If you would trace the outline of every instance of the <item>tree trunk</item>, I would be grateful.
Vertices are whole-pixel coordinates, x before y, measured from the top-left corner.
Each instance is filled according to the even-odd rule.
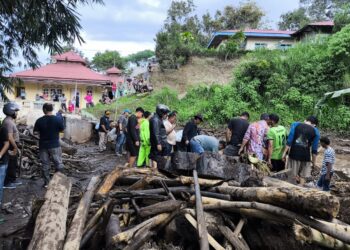
[[[243,239],[243,241],[239,238],[240,237],[236,235],[226,226],[218,226],[218,228],[220,231],[225,237],[234,247],[237,250],[249,250],[249,246],[247,244]]]
[[[112,203],[112,200],[110,199],[108,199],[97,211],[91,219],[89,220],[84,229],[84,234],[88,231],[95,225],[96,225],[101,217],[102,217],[103,213],[107,211],[110,205],[111,207]]]
[[[151,230],[156,227],[163,223],[165,221],[170,217],[170,213],[163,213],[149,219],[134,227],[117,235],[113,236],[112,240],[113,244],[116,244],[124,242],[127,244],[135,237],[142,237],[141,232],[145,232]]]
[[[338,198],[326,192],[298,187],[270,187],[266,188],[262,187],[253,188],[229,187],[214,187],[212,190],[222,193],[231,195],[232,199],[235,200],[252,201],[265,203],[275,205],[281,207],[300,213],[328,220],[336,217],[339,211],[340,204]]]
[[[98,185],[100,180],[99,176],[92,177],[84,194],[81,199],[73,219],[69,230],[66,239],[66,241],[64,246],[64,250],[78,250],[80,246],[80,242],[82,237],[84,228],[88,213],[89,208],[96,189]]]
[[[70,179],[63,174],[58,172],[53,177],[49,184],[45,197],[45,202],[41,208],[36,220],[35,227],[31,242],[28,247],[28,250],[33,250],[62,249],[66,233],[66,222],[68,209],[69,197],[72,185]]]
[[[112,214],[106,229],[105,239],[106,243],[106,248],[108,249],[112,249],[114,248],[112,238],[118,234],[121,233],[119,217],[113,214]]]
[[[332,249],[341,249],[348,250],[350,249],[350,245],[346,244],[345,243],[318,231],[312,228],[305,226],[300,225],[298,224],[294,224],[294,231],[296,240],[297,240],[311,244],[316,244],[320,246]]]
[[[335,238],[348,244],[350,244],[350,234],[345,231],[339,230],[339,227],[330,227],[328,223],[324,223],[320,221],[307,217],[298,214],[288,210],[278,207],[272,205],[255,202],[236,202],[226,201],[210,198],[202,197],[203,204],[205,204],[204,209],[212,210],[213,209],[223,209],[225,210],[235,208],[241,208],[252,209],[250,208],[261,210],[272,214],[278,216],[286,218],[292,220],[297,220],[304,224],[314,228],[315,229],[331,236]],[[191,197],[191,201],[194,202],[194,197]]]
[[[195,190],[196,211],[198,236],[200,243],[200,249],[203,250],[209,250],[208,235],[203,207],[200,189],[197,172],[196,170],[193,170],[193,174]]]
[[[140,217],[144,218],[149,216],[153,216],[162,213],[167,213],[180,209],[181,206],[185,204],[185,202],[176,200],[169,200],[167,201],[156,203],[153,205],[148,206],[140,209],[139,214]]]
[[[118,165],[115,169],[106,176],[102,184],[98,190],[96,194],[98,198],[101,198],[106,196],[111,189],[115,183],[121,176],[135,174],[156,174],[158,173],[154,171],[156,170],[148,169],[144,169],[128,168],[124,168]]]

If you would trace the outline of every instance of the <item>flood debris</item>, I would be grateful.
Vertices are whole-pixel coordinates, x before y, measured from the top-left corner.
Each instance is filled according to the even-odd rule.
[[[278,249],[314,249],[331,248],[348,249],[350,242],[350,225],[335,219],[338,215],[340,207],[339,198],[326,192],[294,185],[272,177],[255,165],[260,163],[245,163],[240,159],[225,159],[209,156],[213,159],[219,159],[221,167],[230,166],[225,171],[231,173],[228,178],[213,175],[213,161],[207,169],[212,178],[208,179],[205,166],[201,168],[201,176],[197,174],[198,164],[204,161],[197,157],[195,167],[188,165],[191,171],[182,168],[176,174],[177,161],[171,167],[168,160],[167,171],[148,168],[129,168],[120,164],[107,174],[91,178],[79,197],[72,191],[70,179],[61,173],[56,173],[50,183],[42,206],[36,218],[32,217],[35,222],[35,230],[26,239],[30,239],[29,249],[147,249],[151,246],[155,249],[253,249],[261,248]],[[183,155],[176,159],[194,159]],[[276,243],[278,237],[284,238]],[[173,170],[170,176],[168,169]],[[22,247],[27,243],[23,240]]]

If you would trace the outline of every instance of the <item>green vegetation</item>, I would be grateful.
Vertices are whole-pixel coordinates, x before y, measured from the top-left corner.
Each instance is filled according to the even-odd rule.
[[[234,80],[228,85],[199,86],[188,90],[187,95],[179,102],[176,92],[166,88],[151,95],[140,97],[135,96],[122,98],[117,102],[118,114],[125,108],[135,109],[138,105],[153,112],[156,104],[163,103],[169,106],[172,110],[178,110],[180,121],[184,122],[197,113],[202,113],[208,124],[213,126],[226,123],[232,117],[246,110],[252,114],[252,120],[256,120],[262,112],[274,112],[280,115],[282,124],[287,125],[294,121],[301,121],[314,112],[315,103],[327,92],[337,90],[348,87],[348,82],[350,70],[350,24],[331,37],[320,37],[305,43],[300,43],[295,47],[285,51],[258,50],[246,55],[234,72]],[[335,104],[325,106],[319,116],[321,129],[331,129],[339,132],[343,131],[348,132],[350,127],[350,101],[349,97],[343,97]],[[96,107],[95,111],[104,109],[107,107]]]
[[[191,56],[206,56],[217,57],[223,59],[231,58],[238,54],[239,50],[234,48],[237,45],[231,46],[224,46],[219,50],[211,49],[207,49],[207,45],[215,31],[232,29],[259,28],[262,24],[262,19],[265,14],[253,1],[247,1],[236,6],[230,5],[226,6],[223,10],[217,10],[213,18],[208,12],[199,18],[195,12],[196,8],[192,0],[183,0],[179,1],[172,1],[171,5],[169,9],[167,18],[161,31],[156,34],[156,55],[158,59],[162,70],[169,69],[176,69],[180,66],[186,64]],[[232,48],[236,52],[232,54]]]

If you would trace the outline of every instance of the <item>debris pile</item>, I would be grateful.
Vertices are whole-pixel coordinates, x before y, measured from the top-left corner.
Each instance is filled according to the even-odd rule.
[[[336,197],[326,192],[296,186],[269,176],[251,164],[247,164],[232,158],[211,153],[205,153],[200,157],[184,153],[178,153],[170,160],[165,161],[158,170],[130,168],[119,166],[105,176],[96,176],[92,177],[85,191],[79,199],[71,197],[72,180],[61,173],[56,173],[50,183],[45,196],[45,201],[36,218],[34,231],[30,237],[29,249],[151,249],[246,249],[319,249],[323,247],[343,249],[349,248],[350,240],[350,226],[334,219],[338,215],[340,204]],[[182,159],[186,159],[192,164],[181,165]]]

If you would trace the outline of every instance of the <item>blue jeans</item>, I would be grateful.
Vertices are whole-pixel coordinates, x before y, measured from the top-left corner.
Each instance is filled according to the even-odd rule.
[[[317,185],[320,189],[321,187],[323,191],[330,191],[330,181],[332,177],[333,173],[330,173],[330,179],[328,180],[324,179],[326,178],[326,174],[321,175],[317,183]]]
[[[3,194],[3,190],[4,182],[6,174],[7,167],[7,163],[5,164],[0,164],[0,205],[2,202]]]
[[[124,133],[119,133],[116,140],[116,145],[115,152],[121,154],[122,154],[124,143],[125,145],[126,137]]]
[[[191,152],[200,154],[204,153],[204,149],[201,145],[200,143],[193,139],[190,142],[190,144]]]

